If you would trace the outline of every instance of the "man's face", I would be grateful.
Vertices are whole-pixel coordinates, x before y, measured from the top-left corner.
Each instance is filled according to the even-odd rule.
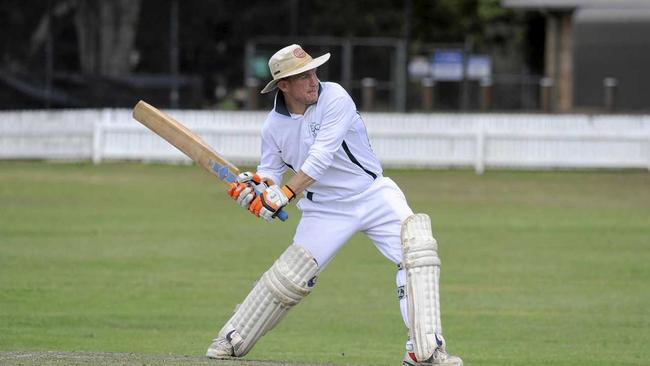
[[[319,81],[316,74],[316,69],[312,69],[297,75],[291,76],[279,82],[278,85],[285,95],[306,106],[311,105],[317,102],[318,98]]]

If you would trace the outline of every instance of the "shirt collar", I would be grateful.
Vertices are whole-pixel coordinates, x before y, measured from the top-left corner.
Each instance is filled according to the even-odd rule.
[[[278,113],[288,117],[292,117],[286,106],[285,98],[282,92],[278,88],[278,90],[275,97],[274,110]],[[319,86],[318,93],[319,97],[320,97],[322,90],[322,85],[319,81]]]

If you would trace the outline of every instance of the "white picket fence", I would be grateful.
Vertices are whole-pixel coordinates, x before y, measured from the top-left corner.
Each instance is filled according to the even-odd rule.
[[[368,129],[372,146],[385,167],[397,168],[414,167],[472,167],[479,173],[490,168],[562,169],[581,168],[639,168],[650,169],[650,116],[604,115],[480,114],[426,114],[362,113]],[[94,162],[127,160],[173,162],[190,162],[185,156],[167,143],[132,119],[130,109],[103,109],[99,110],[73,110],[0,112],[0,159],[90,160]],[[250,165],[257,163],[260,152],[260,128],[266,112],[239,112],[171,110],[170,114],[196,132],[208,143],[234,163]]]

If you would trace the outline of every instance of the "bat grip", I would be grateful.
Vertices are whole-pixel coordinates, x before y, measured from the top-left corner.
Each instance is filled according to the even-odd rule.
[[[288,215],[284,210],[281,209],[277,212],[276,217],[278,218],[282,221],[286,221],[288,219]]]

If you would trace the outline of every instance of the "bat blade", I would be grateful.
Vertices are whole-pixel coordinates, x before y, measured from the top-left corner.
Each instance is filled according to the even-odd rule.
[[[239,172],[238,168],[223,157],[219,155],[211,148],[197,135],[173,118],[147,103],[143,101],[139,101],[133,109],[133,118],[144,125],[178,149],[207,171],[216,176],[223,181],[230,184],[236,180],[236,176]]]
[[[193,132],[170,116],[166,114],[149,104],[143,101],[139,101],[133,109],[133,118],[142,124],[174,146],[199,165],[225,183],[232,183],[236,181],[236,177],[239,173],[239,169],[233,164],[223,157],[218,154],[197,135]],[[284,211],[279,211],[277,217],[284,221],[289,217]]]

